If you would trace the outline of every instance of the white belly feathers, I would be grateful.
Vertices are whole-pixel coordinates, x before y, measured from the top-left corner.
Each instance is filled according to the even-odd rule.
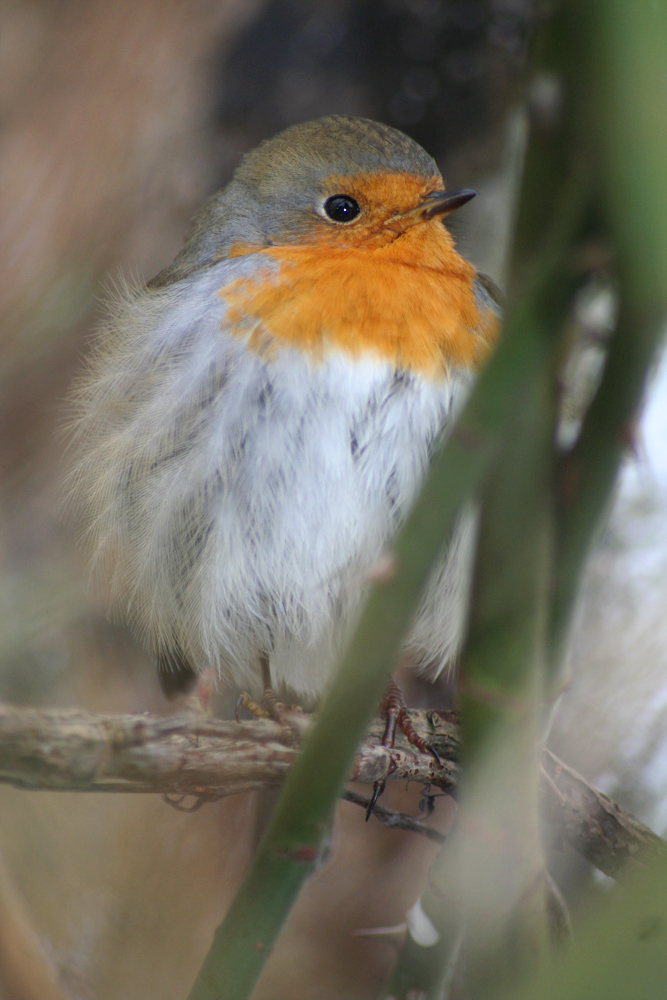
[[[114,596],[153,648],[180,647],[197,670],[214,665],[238,686],[256,684],[258,653],[269,652],[274,683],[287,679],[298,696],[318,694],[364,594],[364,580],[406,514],[427,467],[429,455],[467,378],[454,376],[438,383],[416,374],[398,371],[379,358],[352,359],[333,349],[320,362],[288,347],[260,356],[225,330],[225,304],[216,289],[253,269],[253,258],[238,258],[156,291],[127,291],[100,335],[98,351],[77,396],[78,465],[74,474],[101,565],[112,567]],[[432,584],[410,640],[423,660],[441,668],[455,653],[462,627],[472,531],[460,528]]]

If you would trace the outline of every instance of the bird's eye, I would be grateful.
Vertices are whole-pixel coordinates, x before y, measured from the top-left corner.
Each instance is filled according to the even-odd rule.
[[[346,195],[334,195],[326,200],[324,204],[324,210],[326,214],[331,220],[342,223],[350,222],[358,216],[361,210],[359,203],[353,197]]]

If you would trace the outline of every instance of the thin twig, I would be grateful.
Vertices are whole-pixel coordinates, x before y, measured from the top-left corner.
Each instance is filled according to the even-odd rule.
[[[440,844],[445,843],[445,835],[436,829],[405,813],[387,808],[376,802],[372,815],[384,825],[392,829],[401,829],[420,834]],[[344,791],[341,797],[346,801],[353,803],[367,809],[370,803],[370,799],[348,789]]]

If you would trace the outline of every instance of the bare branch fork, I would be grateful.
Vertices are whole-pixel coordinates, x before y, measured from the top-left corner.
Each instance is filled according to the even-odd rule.
[[[0,781],[27,790],[154,793],[203,801],[282,785],[298,753],[298,743],[311,724],[309,716],[293,712],[290,727],[264,718],[240,723],[191,714],[164,718],[147,715],[102,716],[78,710],[46,710],[20,709],[4,705],[0,707]],[[666,848],[664,842],[546,750],[542,754],[542,791],[544,819],[558,826],[559,834],[598,868],[614,878],[622,878]],[[454,792],[459,781],[459,732],[455,713],[415,710],[409,712],[416,731],[438,751],[440,765],[429,755],[416,753],[401,736],[391,751],[378,745],[384,722],[377,720],[357,757],[349,780],[370,784],[380,779],[415,781],[431,789]],[[443,835],[422,820],[379,807],[376,817],[390,827],[412,830],[439,841]],[[368,803],[364,797],[348,790],[343,797],[362,806]]]

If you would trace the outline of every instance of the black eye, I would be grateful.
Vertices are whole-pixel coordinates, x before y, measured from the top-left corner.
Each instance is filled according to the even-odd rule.
[[[335,195],[327,199],[324,205],[324,209],[328,217],[334,221],[339,222],[350,222],[358,216],[361,210],[357,201],[349,195]]]

